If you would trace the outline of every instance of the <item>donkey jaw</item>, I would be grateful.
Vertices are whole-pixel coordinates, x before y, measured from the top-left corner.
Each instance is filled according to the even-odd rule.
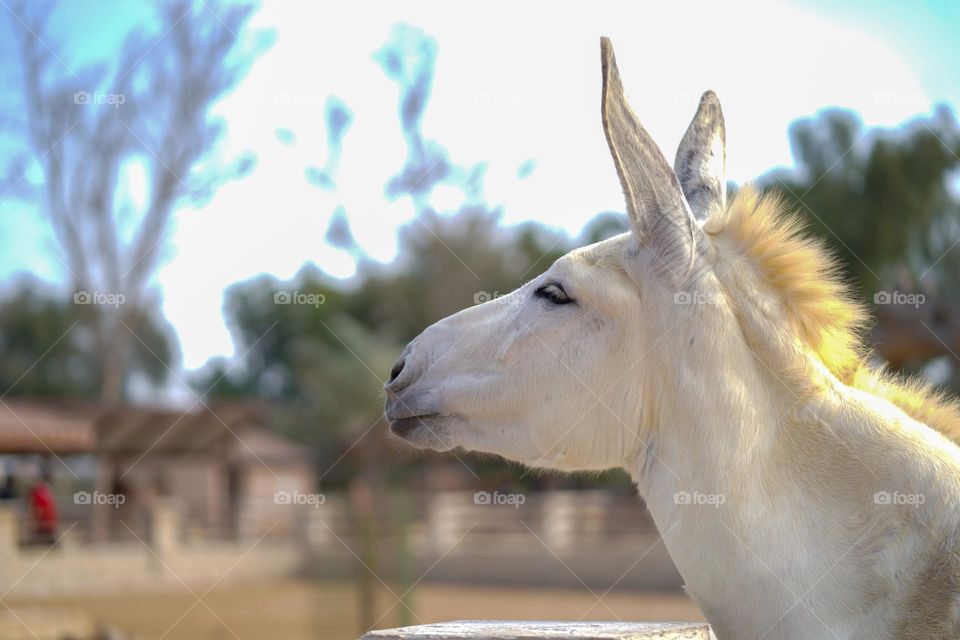
[[[430,449],[443,452],[453,449],[457,445],[452,441],[450,430],[456,421],[455,417],[439,414],[431,414],[390,419],[390,431],[407,444],[419,449]]]

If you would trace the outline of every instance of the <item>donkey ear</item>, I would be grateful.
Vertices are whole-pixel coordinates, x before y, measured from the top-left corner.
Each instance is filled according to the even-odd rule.
[[[687,201],[698,221],[703,222],[714,208],[726,208],[725,139],[725,128],[723,115],[718,98],[712,90],[702,94],[697,112],[680,143],[674,163],[675,172]]]
[[[700,229],[693,218],[673,170],[660,150],[634,114],[626,100],[611,44],[608,38],[601,38],[601,52],[603,83],[602,96],[602,118],[605,135],[623,188],[632,228],[639,243],[658,254],[669,271],[674,271],[673,265],[686,258],[689,268],[693,266]]]

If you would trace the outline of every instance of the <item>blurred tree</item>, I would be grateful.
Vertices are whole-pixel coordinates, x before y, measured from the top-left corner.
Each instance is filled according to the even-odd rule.
[[[96,346],[86,352],[98,361],[89,369],[96,377],[87,385],[107,403],[121,402],[132,363],[132,347],[160,321],[146,320],[157,308],[149,304],[149,286],[163,250],[173,212],[182,205],[203,205],[226,179],[249,172],[254,160],[248,155],[225,164],[209,152],[222,134],[223,124],[210,116],[210,106],[244,75],[263,37],[246,47],[239,36],[253,9],[248,3],[192,3],[182,0],[163,4],[160,35],[137,31],[131,34],[113,60],[73,71],[50,46],[54,40],[46,27],[53,10],[52,4],[22,2],[11,9],[11,28],[19,40],[24,121],[19,130],[27,134],[19,146],[23,151],[8,159],[0,172],[7,176],[7,192],[43,209],[56,237],[59,259],[69,273],[74,292],[87,292],[79,298],[82,322]],[[151,336],[165,341],[156,353],[168,364],[175,352],[168,333]],[[114,307],[97,304],[100,293],[122,302]],[[142,176],[142,189],[132,188],[136,174]],[[37,182],[22,179],[28,173],[41,177]]]
[[[243,354],[242,361],[231,367],[223,360],[212,362],[194,378],[195,386],[213,397],[252,396],[263,398],[272,406],[271,427],[313,447],[320,468],[329,469],[349,444],[349,435],[359,428],[360,432],[377,421],[382,411],[378,375],[391,366],[396,343],[359,322],[352,313],[352,294],[334,285],[333,280],[313,267],[304,267],[293,281],[283,283],[266,275],[235,285],[227,291],[224,309],[238,352]]]
[[[313,184],[325,190],[336,190],[336,178],[342,149],[343,138],[351,126],[353,119],[352,113],[344,103],[334,96],[329,96],[325,104],[325,123],[327,131],[327,157],[323,167],[308,167],[305,173],[308,180]]]
[[[436,45],[420,31],[400,24],[374,58],[399,88],[398,116],[409,149],[405,165],[383,188],[387,198],[409,197],[417,216],[401,230],[398,260],[386,266],[369,259],[353,238],[345,209],[340,205],[333,214],[327,234],[328,242],[351,253],[358,260],[357,275],[350,283],[339,282],[308,265],[289,283],[263,276],[231,287],[223,305],[242,362],[229,369],[225,361],[213,362],[194,379],[197,387],[214,395],[258,395],[274,402],[273,427],[313,446],[321,470],[332,470],[324,482],[342,483],[355,472],[357,462],[373,467],[386,430],[382,422],[382,379],[405,344],[430,324],[469,305],[506,293],[538,274],[572,246],[568,237],[533,224],[505,230],[499,223],[500,211],[487,205],[483,190],[484,164],[464,168],[451,160],[442,145],[424,138],[420,126],[428,103]],[[336,157],[351,118],[348,106],[332,98],[325,109],[332,160],[307,170],[307,179],[320,188],[335,189]],[[460,191],[463,202],[452,211],[436,211],[431,194],[439,183]],[[337,462],[344,451],[354,451],[359,460]],[[299,294],[289,302],[281,294]],[[285,303],[274,304],[278,293]]]
[[[416,27],[400,23],[394,27],[385,45],[373,55],[387,77],[398,84],[398,115],[408,150],[404,166],[383,188],[387,199],[409,197],[417,216],[401,233],[400,261],[386,274],[369,262],[360,265],[370,295],[363,296],[359,311],[379,324],[384,322],[403,343],[416,336],[424,327],[468,305],[507,293],[536,275],[569,249],[569,239],[532,223],[510,231],[499,226],[500,210],[488,204],[484,192],[485,162],[463,167],[452,160],[443,145],[424,136],[422,129],[433,81],[437,47],[436,42]],[[438,212],[433,204],[433,191],[440,184],[460,190],[463,201],[456,211]]]
[[[382,413],[382,379],[405,344],[428,325],[485,297],[507,292],[536,273],[529,268],[541,257],[559,254],[569,247],[569,241],[531,227],[513,235],[498,227],[494,216],[465,211],[450,217],[435,216],[430,234],[415,221],[401,233],[401,258],[390,266],[364,260],[353,283],[338,282],[313,266],[305,266],[293,280],[284,283],[266,275],[230,287],[223,308],[241,361],[231,368],[225,360],[211,362],[194,379],[195,387],[215,397],[255,396],[267,399],[274,406],[272,427],[314,448],[320,469],[329,469],[341,454],[376,424]],[[348,463],[326,479],[338,484],[350,476],[351,469]],[[479,290],[478,281],[459,260],[468,261],[484,278],[488,291]]]
[[[98,342],[88,323],[92,316],[94,326],[100,322],[96,314],[111,313],[111,308],[99,305],[87,309],[74,304],[72,300],[59,296],[47,285],[32,277],[25,277],[15,282],[0,304],[0,351],[5,355],[0,364],[0,394],[60,398],[96,397],[100,392],[103,361],[97,352]],[[134,319],[138,329],[138,339],[131,347],[129,370],[132,376],[141,376],[148,384],[159,385],[168,374],[164,363],[171,361],[172,331],[156,314],[145,313]]]
[[[812,230],[830,241],[867,301],[880,303],[873,307],[878,319],[874,337],[878,353],[896,367],[921,363],[935,356],[960,354],[960,308],[952,294],[960,285],[960,261],[956,247],[960,234],[960,209],[956,200],[957,170],[960,165],[960,129],[952,111],[940,106],[932,117],[919,118],[900,128],[867,130],[852,112],[831,109],[794,124],[789,131],[797,169],[772,171],[760,179],[761,186],[780,191],[791,205],[810,220]],[[884,294],[924,294],[922,304],[887,304]]]

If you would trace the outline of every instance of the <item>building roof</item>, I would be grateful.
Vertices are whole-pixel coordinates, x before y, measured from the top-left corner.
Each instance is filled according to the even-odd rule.
[[[97,450],[108,454],[140,454],[148,450],[152,452],[181,454],[203,452],[216,452],[225,456],[239,436],[239,432],[261,426],[263,418],[261,409],[256,404],[237,402],[191,408],[185,411],[162,409],[149,409],[125,406],[104,411],[96,421],[97,439]]]
[[[107,409],[79,405],[72,407],[51,401],[0,400],[0,453],[31,453],[63,455],[81,453],[93,453],[124,456],[150,454],[198,454],[218,457],[238,463],[270,461],[274,463],[310,461],[306,448],[263,428],[264,412],[260,404],[248,402],[223,403],[183,410],[125,406]]]
[[[255,428],[248,428],[237,433],[238,438],[234,438],[228,458],[231,462],[242,463],[263,463],[268,465],[280,463],[299,462],[309,463],[310,459],[308,450],[304,447],[295,443],[283,436],[265,429]]]
[[[0,404],[0,453],[32,453],[64,455],[91,452],[95,445],[95,431],[92,416],[55,407],[36,401],[22,401],[2,400]]]

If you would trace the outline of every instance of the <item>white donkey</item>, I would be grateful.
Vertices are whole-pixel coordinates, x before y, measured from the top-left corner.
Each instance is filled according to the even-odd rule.
[[[649,508],[690,593],[721,640],[800,639],[960,639],[960,449],[950,439],[960,437],[960,415],[955,404],[916,382],[903,382],[870,367],[858,333],[866,316],[837,278],[836,268],[820,244],[802,235],[797,220],[784,214],[779,203],[745,186],[728,205],[725,188],[725,135],[721,110],[714,94],[707,91],[671,167],[627,104],[609,40],[602,39],[602,123],[626,199],[632,232],[576,250],[556,261],[544,274],[512,293],[514,305],[496,301],[466,309],[429,327],[405,349],[386,386],[386,412],[394,433],[415,446],[443,451],[458,447],[497,454],[532,466],[566,470],[628,469]]]

